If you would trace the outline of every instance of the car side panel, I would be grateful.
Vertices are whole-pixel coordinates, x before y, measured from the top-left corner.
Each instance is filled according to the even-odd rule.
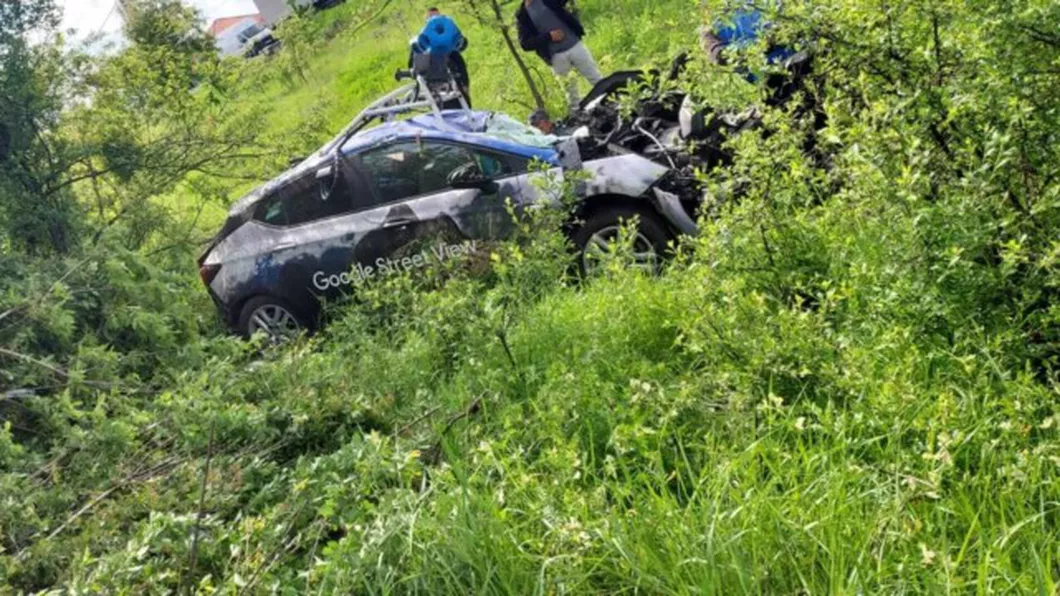
[[[353,255],[346,265],[342,259],[321,259],[321,269],[314,273],[316,286],[323,285],[334,286],[336,279],[345,290],[367,279],[376,279],[406,271],[411,272],[435,262],[478,251],[479,245],[470,242],[504,237],[511,225],[504,210],[506,199],[518,200],[521,189],[518,178],[499,180],[497,193],[486,193],[473,189],[449,190],[380,207],[363,213],[362,220],[352,241]]]
[[[315,316],[318,309],[318,299],[309,289],[309,281],[320,255],[311,228],[314,224],[290,228],[274,228],[252,220],[241,227],[214,249],[207,263],[216,260],[222,267],[210,287],[225,305],[230,322],[234,323],[239,314],[239,305],[255,295],[271,295],[282,299],[307,316]]]
[[[451,190],[288,228],[275,228],[253,220],[243,225],[212,250],[205,263],[223,265],[210,287],[224,305],[230,321],[237,317],[239,304],[254,296],[263,294],[277,296],[309,316],[317,315],[320,298],[330,298],[351,287],[370,266],[378,275],[380,263],[416,243],[426,246],[410,254],[427,254],[440,243],[474,240],[496,240],[509,236],[513,226],[505,204],[510,198],[516,206],[555,201],[560,197],[542,189],[535,180],[547,174],[533,173],[498,180],[497,192],[487,193],[473,189]],[[577,188],[581,197],[609,194],[642,197],[668,170],[642,157],[631,154],[590,161],[582,165],[589,178]],[[564,171],[557,167],[548,174],[562,180]],[[428,237],[443,232],[442,238],[432,244]]]
[[[316,314],[320,299],[332,299],[364,277],[371,277],[394,272],[395,267],[385,261],[416,242],[428,241],[424,248],[430,256],[440,244],[504,237],[512,226],[505,211],[505,202],[509,197],[517,201],[522,188],[517,177],[499,181],[497,193],[486,194],[474,189],[448,191],[290,228],[274,228],[255,221],[248,222],[213,250],[207,263],[219,263],[223,266],[210,287],[230,309],[230,318],[238,316],[233,307],[253,296],[264,294],[282,298],[304,313]]]
[[[628,154],[585,162],[582,167],[587,176],[586,180],[577,185],[576,192],[581,198],[604,195],[619,195],[629,197],[642,197],[668,172],[667,168],[638,155]],[[527,200],[535,202],[539,201],[556,202],[561,198],[559,184],[565,179],[563,168],[554,168],[546,172],[539,172],[529,175],[524,183]]]

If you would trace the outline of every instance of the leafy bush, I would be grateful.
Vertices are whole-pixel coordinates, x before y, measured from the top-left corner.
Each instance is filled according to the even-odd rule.
[[[484,248],[480,261],[418,277],[395,277],[362,289],[322,334],[277,349],[219,338],[193,274],[118,248],[64,262],[5,257],[0,263],[0,347],[30,359],[5,354],[0,383],[0,538],[0,582],[9,591],[223,592],[599,592],[706,593],[1056,591],[1060,455],[1056,398],[1058,168],[1057,7],[1033,0],[1002,7],[975,1],[890,4],[846,0],[786,3],[775,34],[812,42],[818,78],[813,89],[828,117],[822,131],[797,110],[766,108],[766,126],[732,140],[733,166],[702,175],[715,202],[698,238],[685,240],[675,261],[657,278],[615,268],[584,284],[569,279],[565,240],[545,211],[527,222],[514,242]],[[582,1],[597,53],[625,63],[635,39],[657,60],[681,43],[663,3]],[[335,110],[354,105],[380,81],[367,75],[364,90],[341,87],[389,50],[386,45],[341,68],[333,56],[316,55],[306,68],[337,86]],[[740,79],[734,70],[695,64],[687,82],[702,102],[727,106]],[[473,24],[472,65],[497,62],[499,43]],[[364,36],[400,39],[401,14]],[[483,75],[475,86],[521,94],[498,75]],[[258,80],[254,92],[275,93],[272,83]]]

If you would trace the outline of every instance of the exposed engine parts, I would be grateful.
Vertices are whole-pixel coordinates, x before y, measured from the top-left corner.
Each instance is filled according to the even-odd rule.
[[[666,190],[682,197],[702,195],[702,186],[696,178],[696,171],[706,172],[731,165],[733,157],[725,142],[740,134],[762,126],[762,112],[754,106],[738,112],[728,112],[700,106],[687,93],[670,89],[663,83],[676,81],[691,59],[684,53],[675,59],[667,73],[635,71],[618,72],[600,82],[582,101],[578,112],[556,125],[564,133],[582,132],[577,137],[581,154],[587,159],[625,153],[639,154],[673,170],[665,182],[669,186]],[[784,62],[787,73],[771,74],[764,82],[771,92],[765,103],[770,106],[786,104],[801,89],[811,69],[809,56],[800,52]],[[816,113],[817,107],[810,98],[799,110],[815,110],[815,128],[823,127],[823,116]]]

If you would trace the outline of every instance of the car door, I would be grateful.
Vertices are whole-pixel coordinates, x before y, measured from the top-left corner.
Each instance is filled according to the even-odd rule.
[[[480,241],[503,237],[511,224],[505,213],[505,202],[518,199],[521,189],[518,183],[518,165],[513,157],[461,144],[434,140],[409,139],[394,142],[362,152],[358,157],[358,161],[379,206],[366,215],[377,227],[364,239],[358,255],[374,255],[371,274],[386,275],[419,269],[435,262],[470,257],[482,251]],[[449,174],[470,163],[477,164],[498,183],[489,190],[450,188]]]
[[[257,292],[284,298],[305,313],[316,314],[321,301],[336,298],[356,282],[353,276],[358,240],[364,237],[371,228],[371,223],[366,221],[364,212],[374,204],[374,197],[348,159],[337,159],[323,164],[297,177],[276,192],[260,201],[253,215],[254,223],[270,236],[267,251],[258,255],[255,276],[266,288]]]

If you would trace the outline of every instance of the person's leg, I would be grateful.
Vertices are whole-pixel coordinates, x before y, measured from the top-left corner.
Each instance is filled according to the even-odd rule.
[[[593,56],[588,48],[583,42],[579,42],[576,46],[569,51],[572,63],[579,72],[591,85],[595,85],[603,78]]]
[[[568,96],[569,109],[573,111],[577,109],[580,101],[577,80],[570,74],[574,67],[572,59],[572,51],[568,51],[553,55],[552,60],[552,67],[555,74],[565,86]]]

